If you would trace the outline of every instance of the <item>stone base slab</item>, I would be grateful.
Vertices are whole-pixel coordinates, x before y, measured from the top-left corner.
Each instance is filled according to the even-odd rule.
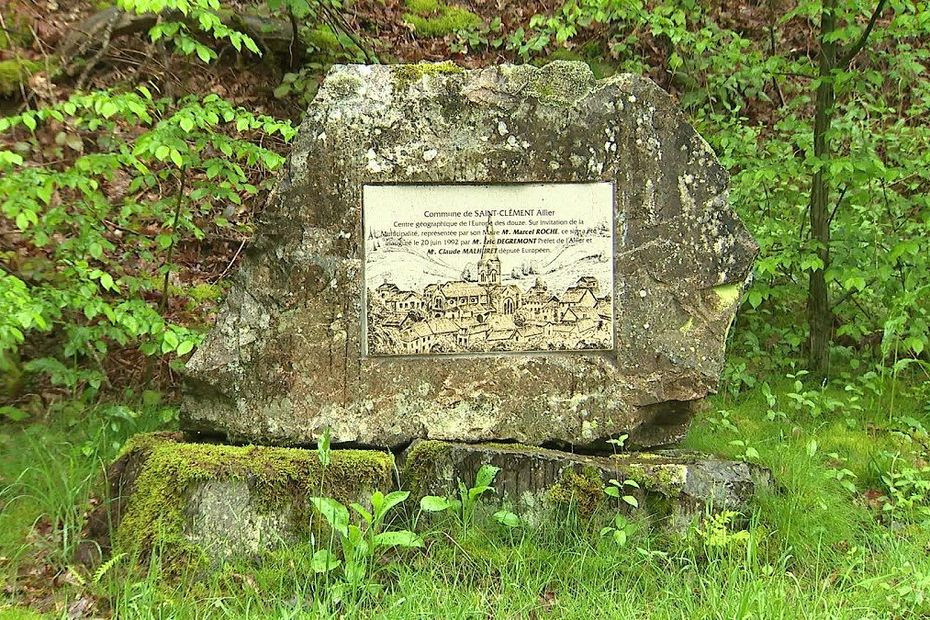
[[[86,539],[78,552],[80,562],[93,564],[102,552],[124,552],[145,557],[154,551],[170,562],[175,559],[220,561],[232,557],[249,557],[282,543],[310,537],[310,496],[330,496],[346,504],[367,499],[374,490],[390,490],[396,486],[395,461],[391,452],[374,450],[332,450],[329,465],[324,469],[316,450],[255,446],[236,446],[185,442],[180,433],[156,433],[134,437],[107,470],[104,502],[89,516]]]
[[[709,512],[733,511],[745,512],[757,486],[770,484],[770,473],[763,468],[739,461],[725,460],[699,453],[677,450],[620,453],[594,456],[514,444],[457,444],[428,440],[415,442],[404,452],[401,469],[404,484],[416,495],[445,495],[455,491],[458,479],[470,485],[481,465],[490,464],[500,468],[494,484],[498,499],[533,520],[561,504],[574,502],[584,514],[604,504],[615,503],[615,507],[633,511],[630,505],[614,501],[603,492],[611,480],[635,482],[637,486],[624,484],[624,493],[635,497],[640,510],[644,510],[656,521],[677,530],[695,518]]]
[[[427,440],[414,442],[397,459],[388,451],[339,449],[330,451],[330,464],[324,469],[315,450],[258,446],[235,446],[185,442],[180,434],[159,433],[136,436],[107,470],[105,499],[90,517],[78,560],[89,565],[97,562],[102,554],[124,552],[144,558],[156,551],[164,562],[205,560],[214,564],[233,557],[252,557],[285,542],[309,539],[311,525],[310,496],[329,496],[346,504],[356,501],[366,504],[373,490],[388,492],[399,487],[412,491],[405,506],[412,515],[422,495],[455,495],[460,480],[470,487],[480,466],[488,463],[501,469],[494,483],[496,495],[484,497],[483,505],[496,509],[502,502],[533,527],[562,506],[573,505],[583,517],[604,506],[610,511],[644,512],[658,525],[679,528],[707,511],[744,510],[758,486],[769,482],[768,472],[752,465],[679,451],[591,456],[515,444],[459,444]],[[623,489],[637,501],[624,503],[603,493],[610,480],[637,482]]]

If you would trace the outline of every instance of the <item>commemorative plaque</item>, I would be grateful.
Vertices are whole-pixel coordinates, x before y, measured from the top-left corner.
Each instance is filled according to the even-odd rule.
[[[603,350],[613,349],[613,188],[611,183],[567,183],[561,184],[443,185],[367,185],[363,194],[365,303],[364,340],[368,355],[408,355],[504,352]]]

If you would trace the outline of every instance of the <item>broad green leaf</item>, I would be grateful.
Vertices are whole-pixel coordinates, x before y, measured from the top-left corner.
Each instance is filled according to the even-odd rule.
[[[317,573],[325,573],[335,569],[342,563],[332,552],[327,549],[320,549],[313,554],[311,562],[312,569]]]
[[[311,497],[310,501],[313,505],[325,519],[330,526],[334,530],[343,536],[347,538],[349,527],[349,518],[348,509],[342,504],[335,499],[324,497]]]
[[[436,496],[424,496],[420,501],[420,509],[427,512],[441,512],[449,509],[452,505],[447,498]]]
[[[484,464],[479,470],[476,475],[474,487],[490,487],[499,471],[501,469],[489,464]]]
[[[423,547],[423,540],[416,534],[407,530],[399,530],[395,531],[389,531],[378,534],[373,537],[374,547]]]
[[[350,504],[350,507],[364,519],[366,523],[372,523],[373,519],[373,515],[359,503],[355,502]]]
[[[509,528],[515,528],[521,526],[521,521],[518,515],[512,512],[504,510],[501,510],[494,513],[493,516],[497,522]]]
[[[375,518],[379,520],[383,518],[392,508],[406,500],[409,496],[409,491],[394,491],[385,496],[384,497],[381,505],[376,511]]]
[[[163,333],[162,350],[163,353],[167,353],[175,350],[179,344],[179,340],[176,334],[172,331],[167,331]]]

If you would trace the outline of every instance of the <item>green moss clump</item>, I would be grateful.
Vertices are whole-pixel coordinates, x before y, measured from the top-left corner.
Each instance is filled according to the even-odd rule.
[[[406,5],[410,12],[420,16],[436,15],[445,5],[439,0],[407,0]]]
[[[24,59],[10,59],[12,60],[0,61],[0,97],[8,97],[17,93],[22,85],[34,74],[42,70],[43,66],[41,63]]]
[[[585,467],[580,472],[574,469],[568,469],[563,472],[561,480],[550,487],[546,492],[545,499],[555,505],[573,505],[581,516],[591,516],[605,497],[603,490],[604,483],[598,471],[591,467]]]
[[[555,106],[570,106],[586,96],[596,85],[596,81],[589,67],[580,62],[564,61],[558,60],[545,65],[536,72],[531,85],[531,91],[539,100]]]
[[[425,76],[462,73],[464,70],[450,61],[438,63],[427,63],[396,65],[393,69],[396,81],[396,85],[398,89],[405,89]]]
[[[337,34],[327,24],[322,24],[308,31],[304,36],[308,44],[312,47],[323,52],[339,52],[343,47]]]
[[[346,503],[357,500],[359,491],[392,485],[394,462],[391,453],[368,450],[333,450],[329,467],[324,470],[315,451],[287,448],[181,443],[175,433],[157,433],[134,437],[120,458],[139,459],[140,471],[134,483],[126,509],[114,535],[114,551],[143,555],[157,549],[168,566],[181,561],[197,564],[205,560],[203,551],[184,538],[186,500],[194,485],[212,480],[234,480],[247,482],[259,509],[270,511],[290,505],[296,508],[298,515],[306,511],[308,496],[325,495]]]
[[[218,285],[207,283],[200,283],[183,290],[180,293],[188,298],[188,308],[192,310],[206,302],[216,302],[223,296],[223,288]]]
[[[473,30],[479,28],[483,22],[482,18],[476,14],[462,7],[448,5],[438,0],[407,0],[407,8],[411,10],[404,14],[404,20],[413,27],[417,35],[425,37],[441,37],[462,30]]]
[[[554,61],[576,61],[585,62],[590,68],[596,79],[601,79],[614,75],[617,71],[616,67],[605,61],[603,53],[599,49],[589,50],[583,48],[581,53],[575,50],[571,50],[563,48],[558,48],[551,53],[547,58],[532,63],[538,66],[542,66]]]
[[[16,47],[29,47],[34,40],[26,19],[13,14],[7,16],[6,29],[0,29],[0,50],[5,50],[12,49]]]
[[[404,486],[416,494],[422,493],[428,490],[427,480],[435,480],[436,468],[447,462],[450,453],[452,449],[452,444],[435,440],[423,440],[415,443],[408,449],[404,462]]]
[[[685,466],[677,463],[667,462],[650,463],[646,464],[633,462],[620,456],[621,455],[610,457],[616,461],[623,476],[638,483],[642,489],[656,493],[669,498],[676,498],[680,496],[683,487]],[[639,453],[630,457],[647,461],[658,456],[647,453]]]

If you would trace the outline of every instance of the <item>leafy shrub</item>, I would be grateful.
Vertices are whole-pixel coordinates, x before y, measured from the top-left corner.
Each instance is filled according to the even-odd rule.
[[[188,354],[201,339],[198,331],[166,319],[177,245],[187,238],[203,239],[206,231],[230,227],[229,216],[245,197],[260,192],[252,178],[261,178],[284,162],[281,156],[256,141],[259,136],[279,136],[286,141],[296,133],[290,124],[247,112],[213,95],[177,101],[153,98],[145,88],[126,93],[99,92],[77,95],[59,104],[0,119],[0,133],[49,163],[26,164],[18,152],[0,149],[0,220],[12,228],[19,252],[6,254],[9,273],[0,278],[0,303],[5,311],[0,320],[0,364],[22,356],[25,370],[47,375],[55,385],[95,393],[109,379],[104,358],[115,348],[136,348],[145,355]]]

